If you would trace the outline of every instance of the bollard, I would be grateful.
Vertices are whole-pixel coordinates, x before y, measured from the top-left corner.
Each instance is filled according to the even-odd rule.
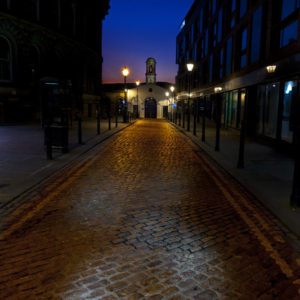
[[[300,207],[300,125],[298,125],[296,130],[295,133],[295,161],[294,172],[293,183],[291,199],[291,205],[294,206]]]
[[[216,138],[215,151],[220,151],[220,138],[221,120],[221,94],[216,94]]]
[[[82,144],[82,120],[80,116],[78,119],[78,144]]]
[[[240,137],[240,143],[238,161],[237,168],[242,169],[244,168],[245,152],[245,142],[246,138],[247,122],[247,116],[248,98],[248,90],[246,90],[244,108],[244,115],[242,116],[243,118],[241,122]]]
[[[100,114],[97,114],[97,133],[99,136],[101,132],[100,123]]]
[[[53,158],[52,153],[52,137],[51,126],[49,125],[47,125],[45,129],[46,146],[47,159],[50,160],[54,159]]]
[[[194,100],[194,111],[193,109],[194,113],[194,121],[193,126],[194,124],[193,129],[193,135],[196,136],[196,135],[197,126],[196,128],[197,120],[196,110],[197,112],[196,108],[197,108],[196,104],[197,102],[195,98]]]

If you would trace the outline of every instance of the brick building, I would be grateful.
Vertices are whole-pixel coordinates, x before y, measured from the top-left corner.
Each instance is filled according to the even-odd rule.
[[[220,99],[220,114],[222,127],[240,129],[242,118],[247,117],[247,131],[249,135],[258,136],[284,145],[291,144],[295,138],[294,129],[299,118],[300,54],[299,28],[300,2],[296,0],[196,0],[180,26],[180,31],[177,37],[177,55],[178,73],[176,79],[178,94],[178,106],[181,114],[187,113],[188,92],[191,88],[191,113],[197,115],[205,108],[208,116],[212,118],[216,117],[217,98]],[[192,72],[187,72],[186,63],[192,61],[195,66]]]
[[[0,0],[0,123],[7,122],[15,122],[40,119],[42,108],[40,93],[41,81],[53,84],[59,83],[60,89],[68,90],[69,99],[67,105],[72,114],[77,111],[86,115],[96,111],[95,107],[99,99],[100,92],[99,90],[102,78],[102,22],[109,9],[109,0],[94,1],[88,0]]]

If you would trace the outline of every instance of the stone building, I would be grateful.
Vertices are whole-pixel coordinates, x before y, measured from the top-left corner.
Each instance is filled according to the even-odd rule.
[[[67,100],[64,104],[72,114],[77,113],[89,115],[96,112],[96,105],[99,101],[100,89],[102,78],[102,21],[109,10],[109,0],[94,1],[89,0],[0,0],[0,123],[15,122],[34,120],[38,120],[42,117],[43,111],[50,103],[42,103],[49,100],[41,99],[42,83],[49,84],[49,90],[51,85],[58,87],[52,92],[67,95]]]

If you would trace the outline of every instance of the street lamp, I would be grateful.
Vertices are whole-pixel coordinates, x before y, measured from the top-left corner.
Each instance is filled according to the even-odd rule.
[[[127,91],[126,82],[127,76],[128,76],[130,72],[128,68],[126,67],[125,66],[122,70],[122,74],[124,77],[124,89],[125,99],[125,103],[123,105],[123,122],[126,123],[127,119]]]
[[[173,107],[175,100],[174,94],[175,88],[174,86],[171,86],[170,89],[172,93],[172,97],[173,95],[172,100],[173,98],[172,105],[172,109],[171,107],[172,113],[171,111],[172,115],[172,122],[174,122],[173,109]]]
[[[187,131],[190,131],[190,98],[191,82],[191,72],[192,72],[194,68],[194,64],[192,63],[187,63],[187,69],[190,74],[189,75],[189,82],[188,87],[189,85],[188,101],[188,118]]]
[[[137,109],[136,116],[138,119],[139,115],[138,104],[139,104],[138,93],[138,88],[140,84],[140,80],[136,80],[137,92]]]
[[[169,92],[165,92],[166,97],[168,98],[170,95],[170,93]],[[169,110],[169,98],[168,100],[168,112]],[[167,117],[169,120],[169,114],[167,111]]]

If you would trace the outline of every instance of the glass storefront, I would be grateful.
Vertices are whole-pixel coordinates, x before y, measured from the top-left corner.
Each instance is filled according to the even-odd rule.
[[[290,142],[294,141],[293,140],[293,134],[291,120],[291,115],[293,103],[293,101],[297,101],[297,81],[286,81],[284,85],[283,107],[282,116],[282,122],[281,139]]]
[[[240,124],[239,123],[240,108],[239,99],[239,94],[238,90],[234,90],[236,91],[231,91],[224,94],[223,95],[223,100],[222,119],[222,123],[225,128],[230,127],[235,128],[239,128]]]
[[[257,100],[258,108],[258,134],[273,138],[276,138],[277,123],[278,117],[278,108],[279,102],[280,84],[277,82],[270,84],[266,85],[262,85],[258,87],[258,102]]]

